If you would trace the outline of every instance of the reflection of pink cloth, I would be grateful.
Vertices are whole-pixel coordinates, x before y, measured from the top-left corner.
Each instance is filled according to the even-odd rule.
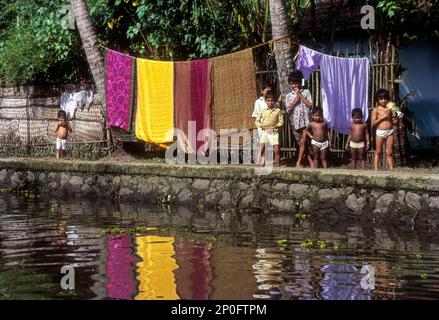
[[[134,277],[134,266],[133,264],[136,260],[135,256],[130,252],[132,245],[129,235],[124,234],[122,235],[110,235],[107,240],[107,244],[108,252],[106,268],[108,281],[106,287],[109,298],[131,300],[136,288]]]
[[[133,83],[134,69],[134,59],[131,57],[108,49],[106,53],[106,68],[105,72],[106,80],[106,89],[107,119],[110,126],[118,127],[130,133],[132,120],[134,97],[134,87]]]

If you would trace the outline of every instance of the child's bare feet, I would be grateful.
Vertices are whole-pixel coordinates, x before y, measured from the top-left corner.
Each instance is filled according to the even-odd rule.
[[[302,166],[298,161],[296,164],[296,168],[302,168]]]

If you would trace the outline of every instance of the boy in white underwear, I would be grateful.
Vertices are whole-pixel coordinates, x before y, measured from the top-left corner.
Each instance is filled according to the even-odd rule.
[[[313,150],[314,168],[318,168],[319,161],[321,158],[322,168],[328,168],[326,157],[331,142],[330,137],[328,133],[328,127],[326,123],[323,118],[323,113],[322,109],[318,108],[314,108],[312,111],[312,120],[309,124],[305,131],[306,135],[311,139],[311,143]]]
[[[353,121],[351,125],[345,148],[350,151],[351,155],[351,168],[355,170],[357,161],[361,161],[360,162],[361,169],[365,170],[365,157],[366,153],[369,148],[370,142],[367,126],[363,121],[363,117],[362,110],[358,108],[352,109],[352,117]]]
[[[394,169],[393,151],[394,147],[393,124],[392,111],[388,104],[390,100],[390,92],[384,89],[379,89],[376,94],[377,106],[373,109],[371,119],[372,127],[376,127],[376,145],[374,159],[374,169],[377,170],[381,167],[381,163],[383,144],[385,147],[387,168],[390,170]]]
[[[63,110],[59,110],[58,115],[58,120],[57,124],[54,129],[54,133],[57,135],[56,144],[56,156],[57,160],[60,160],[65,155],[67,147],[67,140],[69,132],[72,132],[72,128],[67,120],[67,116],[65,111]]]

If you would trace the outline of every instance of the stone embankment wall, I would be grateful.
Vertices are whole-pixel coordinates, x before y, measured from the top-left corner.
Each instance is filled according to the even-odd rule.
[[[373,221],[385,221],[409,224],[415,223],[433,227],[439,224],[439,174],[371,172],[340,170],[300,170],[289,168],[281,168],[266,176],[256,176],[253,166],[202,166],[107,162],[88,162],[36,160],[0,160],[0,188],[7,189],[27,188],[37,190],[41,195],[98,198],[108,198],[151,203],[167,203],[208,207],[218,207],[251,210],[256,212],[273,210],[292,214],[309,212],[320,216],[330,223],[343,218],[366,219]]]

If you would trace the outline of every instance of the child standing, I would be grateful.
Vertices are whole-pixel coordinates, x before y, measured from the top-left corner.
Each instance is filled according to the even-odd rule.
[[[255,101],[253,115],[252,113],[252,117],[256,119],[258,115],[263,109],[267,109],[267,104],[265,100],[267,95],[270,94],[271,94],[272,89],[271,86],[265,83],[260,86],[261,96]]]
[[[390,99],[390,92],[384,89],[379,89],[376,94],[377,107],[373,109],[371,118],[372,127],[376,127],[376,147],[374,159],[374,169],[378,170],[381,164],[382,150],[384,143],[386,150],[386,158],[387,168],[392,171],[394,167],[393,154],[394,143],[392,111],[388,103]]]
[[[273,147],[275,155],[274,162],[274,166],[280,166],[280,158],[279,135],[279,129],[284,123],[282,111],[280,109],[274,108],[275,103],[273,95],[267,94],[266,98],[267,108],[262,110],[258,115],[255,122],[257,128],[261,128],[262,133],[260,139],[260,159],[259,166],[265,166],[265,147],[266,143],[270,143]]]
[[[308,136],[311,140],[311,143],[313,151],[314,164],[314,168],[318,168],[319,159],[321,159],[322,167],[326,169],[328,167],[326,158],[329,147],[331,142],[330,137],[328,133],[328,127],[326,123],[323,118],[323,113],[322,109],[318,108],[314,108],[312,111],[312,120],[309,124],[305,131]]]
[[[62,158],[65,154],[67,147],[67,140],[69,132],[72,132],[72,128],[67,120],[67,116],[65,111],[63,110],[59,110],[58,113],[58,121],[53,133],[57,134],[56,145],[56,157],[58,160]]]
[[[255,121],[257,117],[261,111],[268,108],[266,101],[266,96],[271,93],[272,89],[270,85],[263,83],[260,88],[261,94],[260,98],[258,98],[255,102],[254,106],[254,110],[252,114],[252,118],[253,117]],[[262,134],[262,130],[261,128],[257,128],[256,145],[260,143],[260,139]],[[259,150],[259,156],[258,154],[257,164],[259,164],[261,160],[261,153],[260,155],[261,150]]]
[[[285,103],[288,116],[289,116],[295,139],[299,147],[299,155],[296,163],[296,167],[301,167],[302,160],[305,155],[308,159],[310,167],[314,165],[312,157],[308,152],[309,142],[305,133],[305,129],[308,125],[310,121],[310,112],[312,105],[312,97],[310,91],[306,89],[302,89],[303,74],[300,70],[296,70],[289,75],[288,80],[292,91],[286,95],[286,99]]]
[[[366,153],[370,145],[370,141],[367,126],[363,121],[363,117],[362,110],[358,108],[352,110],[352,122],[346,144],[345,148],[351,152],[351,168],[355,170],[357,161],[360,161],[361,170],[365,170],[365,157]]]

